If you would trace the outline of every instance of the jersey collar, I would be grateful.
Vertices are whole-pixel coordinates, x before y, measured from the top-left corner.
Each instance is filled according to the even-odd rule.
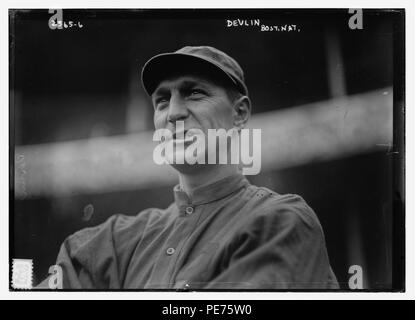
[[[173,188],[175,200],[176,205],[180,208],[184,206],[195,206],[210,203],[222,199],[244,187],[249,185],[248,180],[241,173],[237,173],[221,179],[209,184],[198,187],[193,190],[193,195],[191,199],[187,194],[182,190],[179,184]]]

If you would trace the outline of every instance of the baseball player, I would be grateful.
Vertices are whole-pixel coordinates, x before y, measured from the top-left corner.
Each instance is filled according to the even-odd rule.
[[[99,226],[84,229],[68,237],[62,244],[56,263],[62,270],[63,288],[76,289],[240,289],[337,289],[338,284],[329,262],[323,231],[316,215],[300,196],[292,194],[281,194],[263,187],[254,186],[245,178],[237,164],[170,163],[178,173],[179,183],[173,188],[174,202],[166,209],[148,208],[135,216],[115,215]],[[196,129],[206,134],[209,129],[242,129],[249,119],[251,112],[251,104],[242,68],[233,58],[218,49],[207,46],[188,46],[173,52],[156,55],[145,64],[142,70],[142,84],[154,107],[154,124],[156,129],[167,129],[173,132],[173,144],[187,147],[193,140],[188,138]],[[178,138],[177,124],[180,120],[183,125],[183,133],[187,138]]]

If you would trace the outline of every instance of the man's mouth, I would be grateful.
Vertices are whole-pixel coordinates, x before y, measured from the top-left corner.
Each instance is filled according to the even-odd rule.
[[[188,130],[186,130],[182,131],[173,133],[172,139],[175,140],[181,140],[186,137],[186,132],[187,134]]]
[[[173,141],[178,142],[184,142],[186,143],[193,142],[196,134],[195,130],[189,129],[190,130],[186,130],[173,133],[172,138]]]

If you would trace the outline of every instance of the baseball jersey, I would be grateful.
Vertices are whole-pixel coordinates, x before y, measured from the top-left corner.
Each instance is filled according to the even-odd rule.
[[[76,232],[63,242],[56,263],[63,268],[63,288],[70,289],[222,289],[254,290],[273,289],[337,289],[338,284],[329,262],[323,231],[316,215],[300,196],[291,194],[281,195],[266,188],[253,185],[241,174],[236,174],[210,184],[195,189],[191,199],[178,185],[173,188],[175,200],[167,209],[150,208],[132,216],[118,214],[111,217],[103,224]]]

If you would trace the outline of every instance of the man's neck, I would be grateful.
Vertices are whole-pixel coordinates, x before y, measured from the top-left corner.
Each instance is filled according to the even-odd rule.
[[[229,176],[235,174],[239,172],[238,165],[216,165],[209,168],[205,167],[206,170],[199,171],[192,173],[179,173],[179,180],[181,189],[186,192],[186,193],[191,199],[193,195],[193,190],[201,186],[210,184]]]

